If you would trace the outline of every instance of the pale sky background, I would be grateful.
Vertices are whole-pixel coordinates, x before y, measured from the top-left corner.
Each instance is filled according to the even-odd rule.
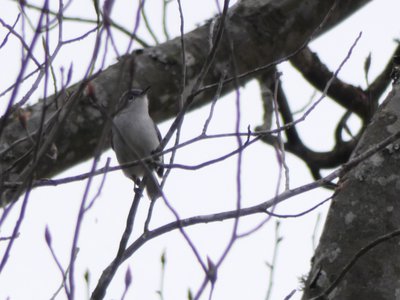
[[[61,277],[44,239],[45,226],[49,226],[56,255],[66,269],[69,259],[76,218],[86,181],[59,186],[38,188],[32,192],[23,225],[4,272],[0,276],[0,299],[49,299],[61,284]],[[363,65],[368,53],[372,53],[370,80],[382,70],[396,45],[394,38],[400,38],[400,29],[396,25],[400,4],[398,0],[374,1],[346,21],[312,43],[311,47],[333,71],[338,67],[361,30],[363,35],[339,77],[347,82],[365,87]],[[160,256],[165,249],[167,261],[164,288],[164,299],[187,299],[187,290],[197,291],[204,277],[201,268],[188,245],[179,232],[175,231],[148,242],[123,265],[110,285],[105,299],[120,299],[123,291],[125,271],[130,266],[133,280],[126,299],[160,299],[156,292],[159,288],[161,271]],[[85,218],[79,240],[79,252],[75,268],[76,299],[86,299],[87,292],[83,274],[88,269],[91,277],[90,291],[94,288],[102,271],[114,257],[133,196],[132,183],[118,171],[108,175],[101,195]],[[225,161],[197,171],[173,170],[165,186],[165,193],[182,218],[230,210],[235,207],[237,156]],[[275,220],[271,219],[264,227],[248,237],[237,241],[219,271],[213,299],[264,299],[270,274],[265,262],[271,261],[274,242]],[[283,238],[278,254],[272,299],[283,299],[291,290],[302,288],[298,278],[308,273],[313,247],[312,237],[318,214],[324,216],[328,205],[300,218],[281,220],[280,234]],[[269,145],[257,143],[243,152],[242,189],[242,206],[246,207],[270,199],[275,193],[278,169],[275,152]],[[298,129],[307,144],[315,150],[330,150],[333,145],[332,133],[343,110],[326,98]],[[232,221],[225,221],[211,224],[195,226],[185,229],[204,260],[209,257],[216,263],[224,250],[232,230]],[[209,160],[231,151],[236,145],[235,138],[197,143],[178,152],[176,162],[191,165]],[[57,73],[61,65],[67,68],[72,62],[74,67],[73,83],[81,79],[91,55],[93,36],[62,49],[55,64]],[[314,91],[287,62],[278,67],[283,72],[282,80],[293,111],[307,104]],[[241,112],[241,127],[244,132],[249,124],[252,129],[261,124],[263,112],[257,82],[251,82],[240,90]],[[0,93],[13,82],[19,67],[20,44],[11,36],[8,43],[0,51]],[[235,125],[235,112],[234,95],[229,95],[217,101],[215,113],[208,133],[232,133]],[[217,13],[215,1],[195,1],[183,0],[186,33]],[[330,195],[330,191],[320,189],[288,200],[278,206],[277,212],[284,214],[296,213],[306,210]],[[187,115],[182,129],[182,140],[193,138],[200,133],[210,110],[208,105]],[[290,188],[312,181],[309,171],[301,161],[289,154],[286,159],[290,169]],[[111,17],[131,29],[135,11],[131,1],[116,1]],[[163,40],[160,19],[160,1],[152,0],[145,6],[148,17],[159,38]],[[154,211],[151,228],[175,220],[160,199]],[[92,16],[92,1],[74,1],[65,15],[72,16]],[[13,23],[18,12],[13,1],[0,0],[0,18],[9,24]],[[169,31],[172,38],[179,34],[179,16],[175,0],[169,6]],[[80,24],[64,23],[65,37],[75,37],[92,27]],[[9,236],[20,208],[21,200],[15,207],[0,232],[0,236]],[[244,232],[252,228],[266,217],[257,215],[241,219],[239,232]],[[57,176],[59,178],[87,172],[92,165],[90,160]],[[142,229],[149,201],[145,197],[141,202],[137,218],[138,231]],[[114,36],[121,53],[126,49],[126,39],[116,32]],[[114,153],[110,150],[103,154],[100,166],[111,156],[113,165],[117,164]],[[115,54],[110,50],[108,54],[107,66],[115,62]],[[44,94],[40,87],[32,98],[32,104]],[[158,124],[164,135],[172,122]],[[138,32],[152,42],[143,25]],[[92,188],[93,196],[100,182],[98,177]],[[9,97],[8,93],[0,101],[3,108]],[[4,38],[6,31],[0,26],[0,41]],[[4,243],[0,243],[0,256],[4,251]],[[301,299],[300,291],[291,299]],[[56,299],[66,299],[61,292]],[[50,1],[56,9],[58,1]],[[201,299],[208,299],[208,290]],[[22,90],[31,87],[29,81]],[[323,228],[319,225],[318,235]],[[357,119],[352,124],[357,127]],[[43,1],[32,1],[39,4]]]

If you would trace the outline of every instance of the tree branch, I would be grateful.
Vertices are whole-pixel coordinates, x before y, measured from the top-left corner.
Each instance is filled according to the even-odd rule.
[[[307,2],[289,1],[247,1],[240,2],[229,10],[226,21],[230,39],[235,48],[234,58],[239,76],[283,58],[292,53],[308,40],[319,26],[334,2],[313,0]],[[152,48],[135,51],[131,54],[121,57],[117,63],[100,72],[97,77],[90,81],[91,88],[99,100],[100,104],[110,110],[124,91],[133,86],[137,87],[152,86],[149,96],[152,116],[157,122],[176,116],[178,105],[177,101],[181,86],[178,78],[181,78],[180,39],[178,38]],[[101,113],[93,107],[88,98],[84,92],[77,100],[77,104],[70,113],[62,128],[52,141],[58,150],[58,158],[56,162],[50,159],[42,158],[36,169],[36,177],[50,177],[92,156],[101,132],[98,128],[102,126],[105,121]],[[191,82],[198,75],[209,52],[208,47],[204,47],[209,39],[210,22],[185,35],[186,53],[191,58],[187,71],[187,82]],[[204,85],[218,82],[222,74],[226,74],[230,59],[230,49],[229,42],[224,34],[215,56],[215,60],[203,80]],[[11,145],[25,136],[26,132],[16,120],[3,117],[4,131],[0,138],[0,151],[4,151]],[[341,1],[336,7],[323,29],[316,34],[321,33],[344,19],[370,0]],[[29,151],[31,145],[27,140],[16,145],[4,156],[0,156],[0,170],[6,170],[17,159]],[[29,107],[31,114],[27,124],[28,132],[36,132],[41,118],[42,101]],[[210,102],[218,85],[217,83],[214,89],[202,90],[202,94],[196,94],[196,98],[191,107],[193,109]],[[47,98],[46,115],[51,116],[55,114],[58,108],[56,104],[59,94]],[[0,182],[19,180],[19,171],[21,166],[17,166],[9,172],[1,175]],[[74,93],[83,83],[77,83],[64,92],[68,95]],[[224,84],[222,95],[234,89],[234,83]],[[240,85],[248,81],[257,74],[240,79]],[[227,77],[236,77],[232,70],[228,70]],[[2,189],[2,198],[6,197]],[[279,38],[285,35],[285,39]]]

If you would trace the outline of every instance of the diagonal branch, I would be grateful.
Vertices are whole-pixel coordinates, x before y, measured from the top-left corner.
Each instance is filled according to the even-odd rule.
[[[283,58],[292,53],[307,41],[331,8],[333,1],[321,1],[315,0],[304,2],[294,0],[286,1],[248,0],[241,1],[229,9],[226,21],[230,39],[235,48],[235,59],[239,76]],[[157,122],[176,116],[176,103],[181,88],[180,83],[182,64],[180,53],[180,42],[178,38],[152,48],[137,50],[130,54],[122,57],[117,63],[102,71],[92,80],[90,84],[101,104],[108,109],[112,108],[123,92],[132,86],[137,87],[152,86],[149,96],[152,116]],[[92,107],[87,94],[83,93],[77,100],[77,104],[69,115],[62,128],[52,141],[58,150],[58,158],[56,162],[45,158],[41,160],[36,170],[37,177],[50,177],[93,156],[101,131],[97,130],[106,122],[100,112]],[[187,57],[191,59],[187,71],[187,82],[192,82],[199,73],[209,52],[207,45],[211,23],[207,23],[184,35]],[[226,73],[230,60],[230,44],[224,34],[216,52],[214,61],[203,80],[204,85],[218,82],[222,74]],[[2,123],[6,125],[0,140],[0,152],[26,136],[26,131],[19,125],[18,121],[10,118],[3,118]],[[361,0],[347,1],[340,0],[324,29],[319,34],[346,18],[369,0]],[[18,144],[4,156],[0,156],[0,170],[6,170],[19,157],[28,152],[30,148],[29,140]],[[30,107],[31,116],[27,124],[29,132],[37,132],[41,115],[41,102]],[[194,109],[211,101],[218,84],[214,88],[205,90],[201,94],[197,94],[191,109]],[[58,94],[47,98],[46,116],[53,116],[57,110],[56,101]],[[11,178],[20,178],[17,166],[6,176],[2,175],[0,181],[12,181]],[[222,88],[222,95],[234,89],[233,81]],[[82,84],[78,83],[68,89],[65,94],[73,94]],[[254,74],[241,79],[239,83],[243,84],[258,75]],[[228,70],[227,78],[235,76],[232,70]],[[188,86],[189,92],[192,87]]]
[[[339,78],[335,78],[328,90],[327,95],[345,108],[357,114],[363,119],[368,119],[370,116],[369,100],[368,96],[361,88],[353,86],[340,80]],[[313,52],[308,47],[289,60],[295,68],[304,76],[307,81],[320,91],[323,91],[327,83],[332,76],[333,72],[328,69],[319,58],[317,54]]]

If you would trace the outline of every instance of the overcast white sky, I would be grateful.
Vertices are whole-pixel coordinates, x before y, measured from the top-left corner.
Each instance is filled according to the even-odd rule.
[[[6,268],[0,276],[0,299],[49,299],[61,283],[61,277],[44,240],[44,227],[49,226],[57,256],[65,268],[68,264],[77,213],[84,190],[85,181],[56,187],[37,188],[31,195],[20,236],[16,241]],[[368,53],[372,52],[371,79],[380,72],[396,45],[393,38],[400,38],[400,28],[393,26],[400,10],[400,2],[396,0],[374,1],[342,24],[312,43],[311,47],[332,70],[338,67],[361,30],[363,34],[352,56],[338,77],[356,85],[365,86],[363,65]],[[123,278],[128,265],[132,272],[133,281],[126,299],[160,299],[156,292],[160,285],[160,256],[165,250],[167,259],[165,278],[164,299],[187,299],[187,289],[197,291],[203,279],[202,271],[187,243],[177,231],[158,238],[145,245],[123,265],[110,286],[106,299],[120,299],[124,288]],[[83,277],[84,271],[89,270],[91,278],[90,290],[94,288],[99,276],[115,254],[133,196],[132,183],[118,171],[108,175],[100,197],[85,218],[79,242],[80,249],[76,262],[77,299],[86,299],[87,292]],[[182,218],[186,217],[229,210],[235,207],[236,195],[235,181],[237,161],[236,157],[197,171],[174,170],[166,183],[165,193]],[[271,260],[274,243],[275,220],[271,220],[260,230],[236,243],[219,271],[213,299],[265,299],[269,273],[266,263]],[[291,290],[302,288],[298,278],[308,273],[313,247],[312,236],[318,214],[324,216],[328,205],[324,205],[321,209],[300,218],[281,220],[280,234],[283,238],[278,255],[272,299],[283,299]],[[242,206],[250,206],[269,199],[275,194],[278,170],[275,151],[265,144],[257,143],[243,153],[243,177]],[[309,146],[316,150],[329,150],[333,144],[332,131],[343,111],[327,99],[299,127],[302,136]],[[232,229],[232,221],[195,226],[186,230],[204,260],[208,257],[217,262],[225,248]],[[201,142],[178,151],[177,163],[194,164],[214,158],[235,148],[236,143],[234,139]],[[241,127],[244,132],[249,124],[252,129],[261,124],[263,112],[257,82],[251,82],[240,91],[242,116]],[[293,110],[303,107],[314,92],[289,65],[285,63],[278,67],[283,72],[282,81]],[[62,49],[56,65],[68,67],[72,62],[74,66],[73,80],[78,81],[85,71],[93,39],[89,39]],[[8,43],[0,51],[0,93],[13,82],[19,67],[20,44],[11,36]],[[233,132],[235,124],[235,112],[234,95],[229,95],[218,101],[209,133]],[[186,33],[216,13],[215,1],[187,1],[183,2]],[[277,208],[277,212],[287,214],[301,212],[329,196],[331,192],[320,189],[288,200]],[[209,106],[188,114],[183,125],[182,140],[190,139],[200,133],[209,112]],[[312,178],[303,163],[291,155],[287,155],[287,162],[290,168],[290,185],[294,187],[310,182]],[[134,1],[117,1],[111,17],[131,29],[134,10],[127,4]],[[162,41],[159,1],[149,1],[146,11],[155,30]],[[175,220],[160,199],[156,206],[151,228]],[[92,16],[92,1],[74,1],[66,14],[70,16]],[[0,5],[0,18],[9,24],[13,23],[18,12],[13,1],[1,0]],[[175,0],[169,7],[169,28],[172,38],[179,34],[179,16]],[[9,236],[20,208],[19,202],[0,232],[0,236]],[[266,217],[253,216],[240,220],[240,232],[251,229]],[[65,35],[69,37],[77,36],[89,27],[65,22]],[[88,171],[92,165],[89,161],[58,175],[59,178]],[[149,201],[142,199],[137,224],[143,223]],[[118,164],[111,149],[103,154],[101,165],[111,156],[113,165]],[[127,42],[116,32],[117,43],[122,53]],[[171,121],[158,125],[163,134],[168,130]],[[110,51],[107,64],[115,63],[115,55]],[[32,103],[44,94],[40,88],[32,99]],[[0,26],[0,41],[6,35],[5,29]],[[9,98],[8,93],[0,102],[3,107]],[[93,187],[93,196],[99,185],[99,177]],[[142,25],[139,34],[148,37]],[[300,299],[300,291],[291,299]],[[4,250],[4,242],[0,246],[0,255]],[[142,228],[140,224],[136,231],[136,237]],[[57,299],[66,299],[62,292]],[[55,8],[58,1],[50,1]],[[208,299],[208,292],[201,298]],[[23,89],[30,88],[29,82]]]

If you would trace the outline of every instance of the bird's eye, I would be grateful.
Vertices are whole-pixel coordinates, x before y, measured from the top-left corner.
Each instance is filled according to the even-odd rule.
[[[134,97],[143,95],[143,90],[137,89],[131,89],[130,92],[130,96]]]

